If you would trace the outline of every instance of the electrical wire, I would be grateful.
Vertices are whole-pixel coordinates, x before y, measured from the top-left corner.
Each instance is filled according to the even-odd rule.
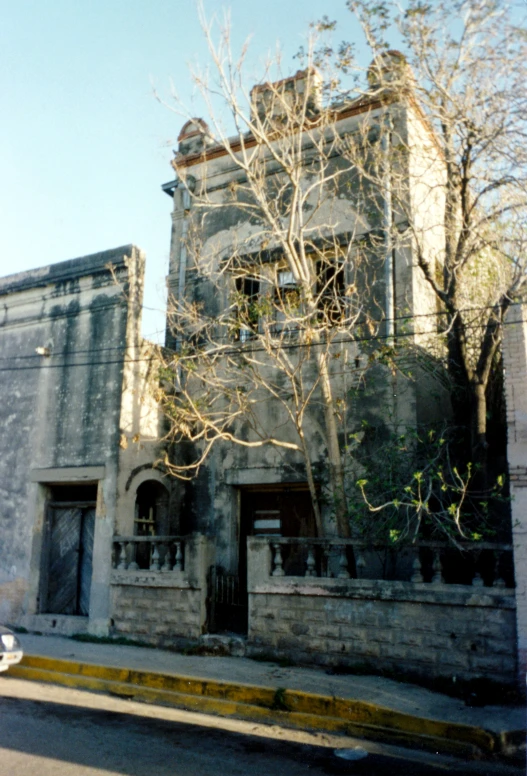
[[[76,349],[72,351],[62,351],[58,353],[52,353],[51,357],[61,356],[66,357],[71,354],[94,353],[109,351],[121,351],[136,348],[135,345],[118,345],[105,347]],[[413,321],[424,318],[437,317],[443,317],[447,314],[441,310],[432,312],[402,315],[389,319],[395,322]],[[43,357],[35,352],[31,354],[12,356],[0,356],[0,362],[7,360],[39,359]],[[392,335],[377,335],[372,337],[356,338],[349,340],[334,340],[334,342],[344,342],[351,341],[355,342],[370,341],[374,339],[392,338]],[[463,308],[458,313],[472,312],[477,313],[494,309],[495,305]],[[401,332],[396,335],[396,339],[405,336],[419,336],[427,334],[441,335],[441,332]],[[94,310],[87,308],[83,310],[64,315],[64,317],[76,316],[81,312],[98,312],[102,309],[115,308],[114,304],[103,308],[99,307]],[[218,341],[230,341],[233,337],[228,335],[219,335],[214,339]],[[8,333],[12,328],[7,324],[0,324],[0,337],[4,327]],[[386,322],[387,318],[382,318],[373,322],[377,325],[381,325]],[[304,344],[297,344],[296,347],[308,347]],[[474,324],[468,324],[467,328],[471,328]],[[283,348],[292,346],[283,344]],[[15,327],[17,322],[11,325]],[[142,341],[148,341],[144,337]],[[159,331],[155,334],[163,333]],[[504,324],[509,323],[505,320]],[[482,328],[481,324],[477,325]]]
[[[127,358],[124,352],[134,346],[116,346],[107,350],[122,350],[123,357],[111,360],[88,361],[80,362],[65,362],[53,364],[42,363],[49,357],[60,358],[66,358],[84,352],[102,352],[98,349],[79,351],[71,351],[44,356],[36,354],[32,356],[25,356],[22,358],[39,358],[39,364],[24,366],[0,366],[0,372],[27,371],[37,369],[47,370],[52,369],[62,369],[76,367],[91,367],[135,363],[149,363],[153,357]],[[357,337],[342,339],[333,339],[330,344],[326,342],[314,343],[280,343],[276,348],[281,350],[308,349],[322,346],[359,343],[364,342],[374,343],[379,340],[394,340],[393,335],[377,335],[368,337]],[[441,337],[445,333],[428,331],[414,332],[398,333],[396,340],[408,337],[429,336]],[[218,356],[238,355],[244,352],[243,348],[237,347],[230,350],[218,350]],[[267,352],[269,348],[249,346],[245,351],[250,353]],[[505,321],[500,324],[502,326],[522,324],[527,322],[524,318],[520,320]],[[487,325],[473,324],[467,327],[469,330],[484,329]],[[8,357],[2,360],[14,360],[21,357],[14,356],[12,359]],[[165,351],[169,350],[177,355],[176,351],[163,347]],[[194,355],[188,358],[195,358]]]

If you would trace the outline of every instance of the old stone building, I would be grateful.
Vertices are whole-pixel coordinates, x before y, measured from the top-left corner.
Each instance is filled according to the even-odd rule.
[[[434,263],[433,238],[437,228],[442,167],[423,116],[408,101],[386,100],[375,87],[370,97],[339,106],[334,115],[323,121],[316,72],[300,71],[294,77],[253,89],[253,133],[261,135],[225,139],[216,145],[206,124],[202,120],[189,121],[182,129],[174,165],[178,178],[166,188],[174,198],[169,288],[170,298],[168,344],[180,351],[198,329],[208,352],[229,342],[250,360],[252,370],[239,374],[258,409],[252,416],[246,411],[236,433],[242,444],[218,443],[197,476],[185,489],[183,517],[188,527],[215,537],[218,567],[244,579],[246,537],[263,529],[287,536],[344,535],[332,515],[332,495],[320,494],[320,522],[313,513],[310,474],[320,488],[329,480],[329,422],[322,411],[322,386],[310,401],[304,389],[303,402],[308,453],[298,444],[299,430],[282,409],[297,389],[296,372],[307,386],[322,385],[316,356],[301,344],[317,336],[325,340],[333,414],[342,406],[338,457],[345,458],[343,432],[356,433],[365,421],[399,430],[420,425],[449,410],[438,381],[405,379],[401,371],[370,367],[379,349],[402,335],[408,344],[407,359],[419,351],[433,359],[427,336],[434,328],[435,299],[416,264],[411,240],[401,238],[406,214],[379,196],[378,188],[357,171],[357,156],[362,165],[368,164],[363,148],[390,161],[390,188],[402,192],[428,247],[430,261]],[[293,259],[284,258],[290,241],[308,252],[307,271],[313,274],[315,325],[296,311],[294,301],[300,290]],[[286,229],[295,219],[288,202],[296,192],[294,177],[299,189],[312,187],[312,196],[304,198],[301,210],[309,221],[309,228],[298,228],[291,239]],[[275,187],[277,200],[284,200],[271,215],[260,215],[272,197],[263,187]],[[408,156],[397,165],[394,150],[403,140]],[[258,445],[264,434],[275,437],[276,444]],[[290,368],[277,354],[293,352]],[[296,113],[308,116],[300,133]],[[250,354],[264,351],[260,365]],[[295,148],[297,134],[303,135],[299,153]],[[273,218],[285,226],[268,227]],[[266,142],[280,132],[278,142]],[[213,387],[221,394],[221,379]],[[235,367],[227,380],[236,380]],[[289,163],[293,173],[283,173]]]
[[[347,448],[361,441],[367,423],[388,435],[448,416],[448,400],[438,367],[436,302],[415,263],[415,244],[407,235],[408,212],[430,262],[435,263],[443,168],[428,125],[415,102],[384,93],[372,77],[370,94],[352,103],[340,104],[324,120],[316,74],[303,70],[291,78],[258,87],[252,93],[253,134],[216,140],[203,120],[190,120],[182,129],[174,165],[176,179],[162,187],[173,199],[166,348],[158,350],[140,338],[140,315],[144,258],[138,249],[129,246],[1,279],[0,341],[4,394],[0,440],[0,620],[38,631],[128,636],[168,647],[227,632],[224,642],[248,653],[344,667],[383,668],[415,676],[486,677],[510,684],[517,678],[516,597],[511,545],[483,543],[458,553],[441,541],[421,541],[395,554],[384,541],[372,549],[364,533],[342,534],[338,521],[332,438],[350,469],[343,467],[341,496],[359,473]],[[522,502],[522,398],[515,387],[527,374],[522,326],[508,342],[510,450],[514,486]],[[517,529],[518,634],[525,651],[525,588],[522,528]],[[381,192],[355,173],[354,163],[365,148],[383,172]],[[307,225],[284,239],[295,196],[295,173]],[[263,183],[263,196],[274,203],[275,229],[258,215],[253,175]],[[261,129],[296,163],[285,176],[273,146],[257,139]],[[389,364],[395,340],[406,341],[404,370]],[[164,390],[163,415],[157,402],[160,374]],[[290,262],[300,256],[308,280]],[[203,414],[198,420],[187,409],[194,402]],[[177,425],[191,429],[184,440]],[[208,433],[193,437],[193,427]]]
[[[129,246],[2,278],[0,285],[1,308],[0,345],[3,394],[0,457],[0,620],[42,631],[107,633],[110,620],[110,581],[112,540],[116,527],[133,533],[136,490],[149,479],[159,488],[159,473],[150,473],[159,436],[158,417],[149,416],[149,406],[140,400],[141,386],[148,377],[143,366],[148,364],[140,334],[144,258],[138,248]],[[130,440],[140,432],[142,443],[133,445]]]
[[[365,418],[397,428],[415,427],[449,411],[439,382],[406,380],[400,372],[389,376],[389,369],[370,369],[374,352],[402,334],[411,350],[434,357],[426,335],[434,330],[435,300],[416,265],[411,242],[398,236],[404,230],[404,216],[379,196],[379,191],[356,172],[351,144],[375,146],[383,158],[394,153],[379,141],[382,127],[390,122],[389,142],[394,149],[401,136],[410,152],[403,169],[390,169],[391,185],[403,190],[427,244],[433,244],[441,167],[424,118],[407,104],[392,100],[387,106],[376,90],[373,97],[341,106],[321,127],[317,74],[301,71],[291,78],[253,90],[253,111],[263,136],[269,138],[282,127],[277,158],[272,145],[253,137],[225,139],[217,145],[203,120],[189,121],[182,129],[174,165],[178,178],[164,188],[175,199],[169,277],[169,322],[167,343],[179,353],[195,335],[207,343],[208,352],[227,343],[245,353],[267,351],[258,367],[252,358],[252,373],[244,373],[245,388],[261,405],[250,421],[252,435],[239,427],[235,435],[243,444],[218,444],[197,477],[185,490],[183,514],[189,528],[215,535],[219,566],[235,571],[247,537],[267,514],[286,535],[309,535],[338,532],[330,506],[322,504],[320,522],[311,513],[310,475],[320,483],[329,479],[328,419],[313,405],[322,404],[320,371],[316,357],[299,356],[290,370],[275,354],[300,352],[307,336],[325,337],[334,405],[349,406],[352,390],[356,407],[340,419],[351,435]],[[306,385],[320,385],[315,401],[306,400],[306,433],[311,450],[291,451],[300,436],[279,406],[286,405],[297,367]],[[289,240],[307,252],[317,321],[312,335],[305,314],[294,308],[300,281],[285,256]],[[286,225],[295,220],[288,201],[297,175],[299,188],[312,186],[313,194],[302,203],[310,226],[289,237]],[[282,199],[282,226],[269,229],[269,217],[258,215],[273,196],[263,191],[259,200],[258,186],[276,188],[276,200]],[[295,111],[314,111],[311,123],[300,134],[295,124]],[[303,134],[303,148],[294,159],[294,137]],[[289,154],[295,175],[284,174]],[[265,434],[277,443],[257,446]],[[427,158],[426,185],[422,178],[423,155]],[[368,375],[368,391],[356,392]],[[312,169],[323,156],[324,172]],[[262,159],[245,161],[246,153],[257,154]],[[265,177],[265,185],[253,180],[260,174]],[[282,372],[283,384],[278,387],[277,372]],[[220,379],[214,387],[221,394]]]
[[[315,355],[323,331],[334,414],[339,416],[341,452],[363,422],[393,430],[415,429],[449,414],[442,384],[419,365],[433,363],[437,352],[437,306],[415,258],[416,238],[432,267],[438,259],[443,167],[429,126],[415,101],[381,90],[373,78],[371,96],[337,107],[326,124],[318,100],[316,76],[302,70],[292,78],[252,90],[252,132],[217,142],[203,120],[190,120],[181,130],[174,168],[178,177],[164,188],[174,199],[169,285],[168,345],[177,356],[173,390],[181,421],[199,428],[174,450],[179,473],[198,474],[181,488],[181,526],[183,533],[198,531],[212,544],[214,562],[209,581],[207,630],[243,633],[249,653],[337,665],[383,667],[416,675],[487,676],[509,683],[515,677],[515,604],[509,546],[486,544],[458,559],[442,542],[422,542],[393,556],[388,547],[372,552],[358,534],[349,539],[339,530],[334,493],[324,492],[333,468],[320,368]],[[377,354],[398,337],[405,340],[413,378],[384,366]],[[367,166],[357,175],[354,163],[388,165],[381,191],[367,185]],[[292,203],[296,195],[310,227],[294,231]],[[287,412],[300,395],[303,427]],[[310,276],[304,287],[295,259]],[[208,456],[195,470],[191,469],[208,445]],[[315,313],[306,312],[313,288]],[[313,501],[318,497],[321,516],[317,523]],[[412,217],[413,239],[407,237],[408,217]],[[236,386],[240,386],[244,397],[237,405]],[[261,217],[270,200],[278,204]],[[299,442],[303,432],[308,440],[307,449]],[[206,406],[213,407],[214,419],[206,415]],[[276,353],[293,353],[281,361]]]

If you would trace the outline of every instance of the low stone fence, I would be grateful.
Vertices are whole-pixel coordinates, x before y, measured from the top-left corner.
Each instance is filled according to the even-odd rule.
[[[370,549],[352,540],[325,540],[255,537],[248,540],[248,576],[249,608],[248,653],[255,655],[271,654],[277,658],[331,666],[383,670],[428,678],[455,677],[463,681],[481,677],[512,684],[516,681],[515,594],[510,546],[490,544],[469,545],[457,551],[444,544],[428,542],[395,551],[389,547]],[[461,557],[461,563],[452,560],[456,554]]]
[[[112,633],[163,646],[176,646],[186,641],[195,640],[204,632],[206,619],[206,585],[207,571],[213,561],[213,549],[205,536],[193,535],[185,537],[175,536],[154,537],[116,536],[113,540],[114,553],[111,577],[111,603]]]

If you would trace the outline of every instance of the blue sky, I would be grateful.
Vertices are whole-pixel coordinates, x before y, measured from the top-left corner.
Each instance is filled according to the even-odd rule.
[[[169,99],[171,78],[185,104],[193,104],[188,62],[207,62],[207,53],[192,0],[40,0],[0,0],[0,91],[3,109],[0,124],[1,235],[0,276],[133,242],[147,254],[147,282],[143,331],[150,338],[159,340],[163,329],[164,281],[168,262],[171,200],[160,189],[161,184],[174,178],[169,164],[183,120],[155,100],[152,85]],[[325,14],[340,21],[339,37],[354,37],[344,0],[264,0],[232,0],[231,5],[209,0],[205,5],[209,16],[230,6],[235,49],[251,34],[252,67],[281,41],[284,70],[293,72],[299,65],[292,58],[305,38],[309,22]]]

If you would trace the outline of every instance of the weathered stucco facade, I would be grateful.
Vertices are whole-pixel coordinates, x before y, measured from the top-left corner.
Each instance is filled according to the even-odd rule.
[[[204,630],[244,632],[248,653],[339,666],[394,670],[419,677],[442,676],[467,680],[483,676],[506,684],[516,681],[514,580],[510,546],[486,544],[453,560],[446,546],[426,542],[401,553],[397,572],[380,567],[374,553],[362,552],[360,540],[338,540],[330,499],[322,502],[325,539],[318,538],[309,503],[305,459],[296,452],[276,446],[244,446],[222,441],[213,446],[195,478],[181,486],[180,532],[205,534],[214,549]],[[407,224],[402,208],[391,211],[378,192],[363,195],[377,197],[377,223],[367,206],[359,204],[363,183],[352,169],[310,211],[311,226],[321,244],[327,237],[329,222],[333,244],[347,247],[341,267],[342,297],[352,297],[360,283],[365,305],[381,323],[370,339],[352,337],[329,349],[331,387],[349,412],[341,417],[342,433],[356,432],[362,421],[393,430],[416,428],[449,416],[450,409],[437,366],[437,302],[416,261],[414,240],[397,239],[390,252],[374,256],[363,273],[357,272],[353,246],[366,244],[384,230],[404,234]],[[178,177],[164,188],[174,199],[170,266],[167,345],[179,354],[199,334],[199,321],[207,316],[221,327],[225,312],[240,306],[240,290],[256,308],[259,298],[275,298],[281,257],[256,217],[248,217],[240,203],[247,194],[247,180],[235,159],[251,149],[251,137],[233,139],[216,146],[205,123],[196,119],[184,125],[174,166]],[[423,114],[412,100],[364,101],[338,110],[334,126],[337,134],[375,143],[380,126],[391,126],[393,149],[399,138],[406,151],[392,180],[412,217],[412,229],[431,265],[438,261],[442,236],[444,168]],[[261,310],[245,321],[245,332],[219,327],[215,336],[235,349],[265,346],[268,322]],[[257,424],[270,435],[279,429],[285,444],[295,442],[295,427],[289,429],[281,404],[263,391],[254,400],[259,404]],[[372,369],[371,352],[397,335],[405,338],[412,379],[379,363]],[[312,466],[322,490],[328,478],[328,455],[319,431],[324,419],[315,412],[305,425]],[[178,313],[187,305],[199,311],[187,332],[177,325]],[[182,445],[175,453],[178,464],[190,460],[199,448]],[[304,360],[301,379],[314,383],[317,378],[313,360]],[[259,281],[245,287],[235,271],[245,265]],[[325,172],[330,178],[341,162],[338,150],[327,162]],[[250,442],[253,426],[234,423],[240,438]],[[267,364],[269,382],[278,386],[277,367],[270,357]],[[300,72],[284,87],[293,91],[304,86]],[[279,341],[287,348],[295,348],[294,326],[290,337]],[[375,551],[391,564],[390,548]],[[419,361],[435,366],[420,370]],[[308,137],[302,153],[309,157]],[[265,175],[277,175],[271,164]]]
[[[305,207],[310,219],[309,239],[314,243],[330,242],[341,247],[341,299],[356,299],[374,323],[370,341],[343,327],[333,346],[328,346],[330,379],[336,406],[346,407],[341,422],[341,450],[345,449],[344,435],[360,431],[363,422],[403,431],[449,415],[448,402],[441,384],[418,369],[418,355],[434,361],[436,300],[416,263],[411,239],[399,239],[387,256],[382,221],[389,218],[389,231],[403,233],[406,224],[402,212],[388,211],[377,191],[370,191],[335,141],[323,172],[328,182]],[[245,263],[257,267],[258,289],[250,300],[272,298],[281,253],[266,236],[262,222],[243,209],[250,188],[240,166],[232,158],[249,152],[241,149],[238,138],[232,139],[232,154],[213,143],[203,122],[196,120],[184,126],[174,167],[179,178],[165,188],[174,201],[169,281],[169,315],[167,344],[179,352],[185,343],[185,331],[177,331],[177,310],[194,304],[210,318],[220,320],[233,306],[233,298],[243,283],[235,269]],[[254,391],[258,426],[290,446],[247,446],[220,442],[209,454],[197,477],[185,486],[182,507],[185,531],[197,530],[215,538],[218,566],[235,575],[243,566],[244,541],[255,530],[249,513],[262,512],[261,519],[289,520],[284,513],[288,489],[307,489],[306,456],[289,449],[298,441],[297,430],[289,420],[282,400],[291,386],[280,378],[280,365],[271,357],[261,356],[268,366],[258,366],[263,379],[280,393],[280,401],[264,390]],[[431,264],[436,260],[433,249],[439,222],[443,168],[422,115],[408,102],[384,102],[377,97],[340,108],[332,125],[320,133],[376,143],[380,126],[391,123],[393,148],[401,137],[408,154],[400,161],[394,178],[415,217],[415,228],[423,233]],[[309,441],[309,460],[321,489],[328,480],[328,447],[321,430],[326,420],[312,401],[305,414],[305,436]],[[412,379],[379,363],[372,368],[372,352],[382,347],[393,336],[402,335],[407,343],[407,366],[412,362]],[[231,342],[233,347],[263,348],[266,323],[259,320],[252,332],[229,334],[227,325],[216,334],[216,342]],[[278,345],[298,360],[304,384],[315,384],[320,377],[315,357],[305,357],[293,334]],[[320,498],[326,535],[337,534],[330,498]],[[242,421],[234,422],[237,437],[251,441],[256,437]],[[303,153],[308,161],[314,148],[313,134],[306,133]],[[294,90],[304,87],[303,72],[284,82]],[[281,489],[285,500],[281,506],[268,494]],[[197,456],[196,449],[182,447],[182,458]],[[280,178],[270,159],[265,175]],[[306,522],[295,530],[311,532]],[[370,256],[361,263],[358,256],[361,251]]]
[[[0,448],[0,620],[44,632],[113,634],[170,647],[197,641],[206,633],[240,633],[247,653],[348,668],[395,671],[417,677],[489,678],[509,685],[517,678],[516,631],[522,672],[527,652],[527,615],[525,526],[527,337],[521,309],[507,331],[505,350],[510,469],[513,495],[514,571],[511,546],[485,543],[465,548],[459,557],[447,543],[421,541],[394,554],[392,546],[370,546],[357,535],[339,538],[331,500],[320,498],[324,532],[317,531],[307,479],[306,459],[294,448],[296,427],[288,425],[283,400],[289,389],[275,362],[262,360],[262,374],[276,389],[277,399],[255,391],[258,427],[278,436],[283,445],[239,446],[226,439],[215,444],[194,479],[178,480],[168,476],[162,462],[166,451],[178,466],[193,459],[200,445],[168,446],[156,398],[161,354],[140,336],[144,257],[133,245],[0,279],[0,362],[4,391]],[[449,414],[448,398],[437,376],[436,302],[416,265],[413,241],[402,239],[358,272],[354,246],[383,245],[383,217],[395,233],[405,233],[405,219],[375,194],[380,223],[357,204],[361,182],[350,171],[322,201],[312,218],[315,250],[330,236],[342,261],[337,270],[341,299],[352,299],[359,285],[370,321],[378,320],[369,337],[328,337],[329,378],[339,414],[341,444],[365,422],[390,430],[415,429]],[[223,147],[214,145],[203,122],[194,119],[183,128],[174,167],[179,178],[163,187],[174,200],[170,262],[166,360],[200,337],[199,331],[174,328],[174,314],[187,303],[214,322],[229,354],[265,343],[265,327],[273,328],[307,386],[318,380],[313,358],[295,355],[297,332],[261,310],[248,322],[236,317],[241,295],[249,293],[224,262],[230,257],[259,268],[258,285],[251,285],[251,305],[259,298],[275,299],[280,254],[260,236],[261,225],[240,209],[241,172]],[[429,129],[414,103],[366,101],[339,109],[335,123],[339,136],[375,139],[379,124],[389,122],[408,150],[396,173],[431,263],[436,260],[443,171]],[[320,429],[325,421],[315,393],[315,409],[304,425],[311,465],[321,494],[328,479],[328,452]],[[396,337],[405,337],[407,375],[386,365],[377,352]],[[243,441],[251,441],[254,428],[236,418],[233,426]],[[329,178],[342,161],[336,152],[328,161]],[[293,90],[302,87],[301,73],[283,83]]]
[[[42,630],[107,632],[110,621],[110,580],[112,537],[119,520],[119,497],[133,527],[134,511],[126,504],[124,480],[138,464],[152,463],[153,449],[148,450],[148,434],[128,451],[126,441],[145,426],[145,409],[139,400],[141,352],[140,331],[144,258],[138,249],[129,246],[3,278],[0,282],[2,313],[0,343],[3,377],[2,430],[0,436],[0,491],[3,497],[0,512],[0,620]],[[156,419],[150,422],[150,438],[157,443],[159,432]]]

